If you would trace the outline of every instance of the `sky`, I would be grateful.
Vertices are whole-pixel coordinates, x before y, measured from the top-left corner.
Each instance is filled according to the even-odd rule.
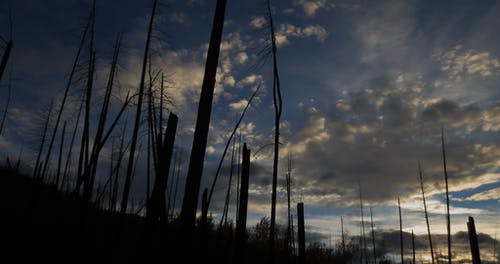
[[[359,198],[361,189],[366,222],[372,207],[375,229],[381,232],[398,229],[397,196],[401,199],[404,231],[426,234],[418,175],[418,160],[422,165],[432,233],[445,234],[445,191],[441,149],[441,128],[444,128],[450,193],[451,233],[467,230],[467,216],[474,216],[478,233],[496,236],[500,215],[500,90],[497,86],[500,80],[500,36],[497,31],[500,21],[500,3],[492,1],[390,1],[275,0],[273,9],[283,104],[278,189],[278,222],[286,223],[285,177],[288,153],[292,158],[292,203],[304,202],[308,240],[328,241],[329,236],[339,240],[341,215],[350,236],[359,234],[360,213]],[[273,131],[272,74],[271,59],[262,55],[268,35],[265,0],[228,1],[202,183],[202,188],[210,186],[227,139],[252,92],[261,87],[241,125],[242,140],[252,149],[248,227],[256,224],[262,217],[270,215]],[[0,137],[0,158],[20,156],[31,167],[40,132],[40,121],[52,98],[60,101],[91,2],[84,0],[20,1],[2,1],[0,5],[0,36],[8,36],[9,8],[13,19],[13,50],[0,90],[0,111],[5,109],[9,81],[12,88],[12,99],[4,129]],[[176,143],[179,156],[183,158],[180,186],[184,183],[215,4],[207,0],[162,0],[154,28],[151,60],[154,71],[164,71],[167,81],[168,109],[180,116]],[[137,91],[151,3],[147,1],[102,1],[97,2],[96,33],[96,97],[93,101],[93,114],[99,111],[99,99],[106,81],[116,36],[120,31],[124,37],[112,107],[115,114],[127,91]],[[229,172],[229,162],[225,161],[210,210],[216,219],[220,218]],[[133,185],[132,198],[141,202],[145,191],[144,162],[139,162]],[[64,118],[72,124],[83,85],[76,82],[72,87],[69,111]],[[107,144],[101,156],[101,172],[110,158],[111,145]],[[144,159],[144,143],[139,154],[139,160]],[[234,219],[234,202],[229,209]]]

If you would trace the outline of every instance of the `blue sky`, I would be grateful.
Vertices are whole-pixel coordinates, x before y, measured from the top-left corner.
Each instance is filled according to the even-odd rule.
[[[396,197],[401,196],[404,216],[404,230],[425,233],[417,165],[419,159],[423,164],[432,228],[435,233],[445,233],[444,189],[440,143],[440,127],[445,127],[451,195],[452,232],[466,230],[467,215],[475,216],[478,231],[494,236],[500,213],[500,90],[497,86],[500,80],[500,37],[498,33],[500,4],[495,1],[371,1],[285,0],[273,2],[278,46],[278,59],[284,102],[280,159],[280,188],[278,212],[281,218],[285,215],[284,182],[287,153],[293,156],[293,202],[303,201],[306,206],[306,223],[312,232],[340,234],[340,215],[345,216],[348,230],[354,235],[359,229],[359,183],[362,189],[367,216],[372,206],[377,229],[398,228]],[[32,160],[30,135],[36,130],[37,118],[53,97],[61,97],[90,3],[83,0],[41,2],[23,0],[2,2],[0,9],[0,35],[7,36],[8,6],[12,7],[14,47],[11,59],[13,95],[5,130],[0,137],[0,155],[17,156],[22,148],[25,160]],[[256,150],[273,141],[272,74],[269,61],[261,67],[255,67],[266,36],[264,1],[228,1],[202,188],[210,185],[227,137],[252,91],[260,85],[261,89],[242,125],[241,133],[251,149]],[[204,61],[214,8],[212,1],[202,0],[180,1],[163,1],[155,27],[152,61],[155,70],[162,69],[168,77],[170,95],[174,104],[168,108],[179,115],[178,147],[184,150],[185,161],[191,145],[197,102],[202,80]],[[125,91],[137,89],[150,5],[148,1],[99,1],[96,21],[97,79],[98,89],[103,87],[112,53],[112,46],[117,33],[124,32],[124,47],[120,56],[116,98],[124,98]],[[266,148],[252,157],[249,226],[270,213],[271,148]],[[227,173],[220,178],[213,206],[214,216],[220,214]],[[139,168],[134,181],[134,198],[140,201],[144,191],[144,175]],[[1,89],[0,111],[4,109],[7,90]],[[106,147],[102,164],[109,158],[110,146]],[[81,87],[72,87],[75,96]],[[2,88],[8,83],[4,77]]]

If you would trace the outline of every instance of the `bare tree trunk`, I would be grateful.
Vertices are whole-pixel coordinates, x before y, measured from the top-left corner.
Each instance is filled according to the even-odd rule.
[[[230,166],[230,170],[229,179],[228,183],[227,188],[224,205],[223,209],[223,213],[219,224],[219,228],[223,228],[222,227],[224,223],[224,226],[227,226],[227,220],[229,207],[231,191],[232,177],[233,177],[234,163],[235,145],[235,141],[233,138],[232,143],[233,141],[232,148]]]
[[[416,263],[415,248],[415,238],[413,228],[412,231],[412,262],[413,260],[412,264],[415,264]]]
[[[75,123],[75,127],[74,127],[70,144],[68,152],[64,170],[63,177],[61,185],[61,189],[64,189],[64,185],[68,186],[69,176],[69,169],[71,162],[72,154],[74,143],[76,137],[77,131],[79,124],[81,113],[83,106],[83,101],[82,101],[79,109]]]
[[[130,192],[131,182],[134,166],[134,160],[139,129],[141,118],[142,104],[144,92],[145,81],[145,77],[151,37],[153,24],[157,5],[157,0],[153,0],[153,4],[152,11],[149,24],[144,53],[140,85],[139,89],[137,106],[136,111],[133,133],[131,141],[130,152],[127,169],[124,188],[123,193],[120,210],[121,214],[125,214],[127,209],[129,192]]]
[[[64,139],[66,130],[66,120],[63,125],[63,127],[61,137],[60,147],[58,163],[57,169],[56,180],[56,184],[55,182],[56,188],[59,188],[60,177],[62,160],[64,143]]]
[[[445,178],[446,196],[446,205],[447,235],[448,256],[448,264],[451,264],[451,232],[450,223],[449,194],[448,181],[448,177],[446,163],[445,143],[444,142],[444,127],[443,129],[442,127],[441,132],[442,149],[443,165]]]
[[[250,151],[245,143],[243,146],[243,153],[242,174],[240,190],[241,197],[240,202],[240,209],[239,214],[238,221],[236,225],[236,243],[237,251],[236,255],[240,257],[244,260],[245,258],[246,232],[247,215],[248,195],[249,181],[250,159]]]
[[[282,100],[277,60],[277,47],[275,37],[275,33],[272,13],[270,0],[267,0],[267,7],[270,31],[271,39],[271,44],[273,60],[273,102],[275,113],[274,155],[273,164],[272,193],[271,215],[270,232],[269,240],[270,248],[271,262],[275,262],[275,232],[276,210],[277,179],[278,171],[279,149],[280,124],[280,120],[282,112]]]
[[[404,264],[404,260],[403,243],[403,237],[402,222],[402,218],[400,202],[400,198],[398,196],[398,205],[399,215],[400,233],[400,248],[401,260],[401,264]]]
[[[4,71],[6,67],[10,54],[12,47],[13,41],[11,40],[10,39],[7,43],[5,50],[5,51],[3,54],[2,59],[0,65],[0,80],[2,79]]]
[[[83,32],[80,43],[69,77],[64,93],[58,114],[56,120],[55,125],[50,142],[44,166],[41,175],[42,180],[45,175],[50,159],[51,150],[54,142],[56,133],[57,133],[58,127],[65,105],[69,90],[71,86],[80,56],[82,50],[85,42],[86,35],[90,27],[92,27],[92,39],[93,37],[93,30],[95,19],[95,0],[94,0],[92,10],[86,26]],[[92,56],[92,47],[90,56]]]
[[[160,148],[161,155],[158,156],[162,159],[159,165],[159,173],[156,175],[151,198],[149,205],[147,208],[147,217],[155,221],[159,218],[162,221],[167,221],[166,204],[166,199],[165,194],[167,186],[175,139],[178,117],[174,114],[170,113],[165,134],[164,145]]]
[[[245,107],[241,114],[239,119],[235,125],[231,134],[226,142],[226,144],[222,155],[218,165],[214,179],[211,186],[210,192],[208,198],[208,207],[210,204],[211,200],[220,171],[221,170],[224,159],[230,144],[235,134],[239,127],[239,126],[243,119],[249,106],[251,105],[251,103],[258,92],[260,88],[260,86],[253,92],[252,96],[249,99],[246,106]]]
[[[0,134],[1,136],[2,132],[6,118],[8,112],[9,104],[10,106],[11,94],[11,84],[9,81],[8,88],[8,92],[6,105],[4,111],[2,118],[2,120],[0,124]]]
[[[345,256],[345,238],[344,229],[343,218],[341,215],[341,228],[342,244],[342,256]]]
[[[291,238],[292,233],[291,228],[291,220],[292,222],[291,215],[291,173],[292,165],[291,156],[289,152],[288,159],[288,171],[286,175],[286,180],[287,200],[287,215],[288,219],[287,228],[287,236],[286,238],[287,242],[286,244],[288,253],[290,254],[292,249]]]
[[[306,263],[305,259],[306,257],[305,252],[306,254],[305,247],[305,241],[304,210],[304,205],[303,203],[299,203],[297,204],[298,224],[298,247],[299,251],[298,262],[299,264],[303,264]]]
[[[370,206],[370,212],[371,224],[372,242],[373,251],[374,263],[376,264],[377,262],[376,248],[375,239],[374,227],[373,222],[373,218],[372,209]]]
[[[54,104],[54,99],[52,99],[49,108],[45,121],[42,138],[41,141],[35,165],[35,168],[33,173],[33,177],[37,179],[39,179],[40,170],[42,166],[42,164],[40,164],[41,156],[42,154],[45,141],[46,135],[50,120],[50,116],[51,116]]]
[[[365,264],[368,264],[368,262],[367,245],[365,231],[364,217],[363,202],[362,197],[362,193],[361,184],[359,185],[360,209],[361,216],[362,238],[363,245],[362,250],[362,255],[364,256]]]
[[[194,227],[201,179],[208,135],[213,96],[216,78],[217,67],[224,23],[226,0],[217,0],[216,9],[212,29],[210,41],[208,49],[204,76],[198,109],[197,118],[188,171],[186,182],[181,214],[181,222],[184,228],[189,230]]]
[[[420,161],[418,161],[419,177],[420,181],[420,185],[422,193],[423,203],[427,229],[429,243],[431,255],[431,259],[432,263],[433,264],[435,263],[433,246],[430,226],[428,214],[426,201],[424,188],[423,175],[421,166]]]
[[[473,217],[469,216],[469,220],[467,223],[469,239],[471,252],[472,258],[472,264],[481,264],[480,253],[479,249],[478,242],[475,225]]]

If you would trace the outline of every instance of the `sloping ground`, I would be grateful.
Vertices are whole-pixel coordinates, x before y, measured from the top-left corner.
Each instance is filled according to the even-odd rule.
[[[0,209],[2,213],[2,223],[0,228],[1,256],[6,259],[14,259],[10,263],[20,263],[36,261],[46,263],[156,263],[160,262],[175,263],[189,263],[185,261],[195,261],[229,263],[258,263],[266,260],[268,251],[266,240],[247,243],[248,252],[243,255],[234,256],[233,229],[222,232],[216,232],[212,224],[206,236],[201,236],[196,229],[188,238],[178,224],[158,225],[147,223],[144,218],[132,215],[121,216],[117,213],[95,209],[87,206],[82,202],[58,191],[52,186],[36,182],[30,177],[0,168]]]
[[[6,169],[0,169],[0,209],[2,213],[1,237],[3,257],[14,257],[13,263],[34,259],[40,261],[75,263],[90,263],[115,260],[134,260],[141,247],[139,232],[143,226],[141,218],[130,216],[122,218],[117,214],[86,207],[83,203],[57,191],[54,187],[38,183],[24,175],[18,175]]]

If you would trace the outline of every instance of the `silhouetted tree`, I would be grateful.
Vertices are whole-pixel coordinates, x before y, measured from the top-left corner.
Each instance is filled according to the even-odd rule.
[[[432,264],[436,263],[435,262],[434,257],[434,252],[433,248],[431,232],[428,214],[426,201],[424,187],[423,175],[421,165],[419,160],[418,162],[419,178],[423,201],[424,210],[426,222],[428,237]]]
[[[214,17],[211,35],[208,49],[204,75],[198,108],[198,112],[189,164],[181,213],[181,221],[185,229],[191,229],[194,225],[195,220],[201,179],[208,135],[214,89],[216,80],[216,75],[223,29],[226,4],[227,0],[217,0],[216,9]],[[208,204],[210,199],[208,198]]]
[[[146,39],[146,43],[144,51],[143,62],[142,66],[141,77],[139,86],[138,97],[133,132],[131,140],[130,151],[126,174],[125,182],[121,204],[120,212],[125,215],[128,203],[128,198],[130,190],[133,171],[134,169],[134,161],[137,142],[138,134],[141,118],[142,106],[144,93],[145,81],[147,62],[149,55],[149,49],[151,40],[151,36],[157,5],[157,0],[153,0],[153,5]]]

